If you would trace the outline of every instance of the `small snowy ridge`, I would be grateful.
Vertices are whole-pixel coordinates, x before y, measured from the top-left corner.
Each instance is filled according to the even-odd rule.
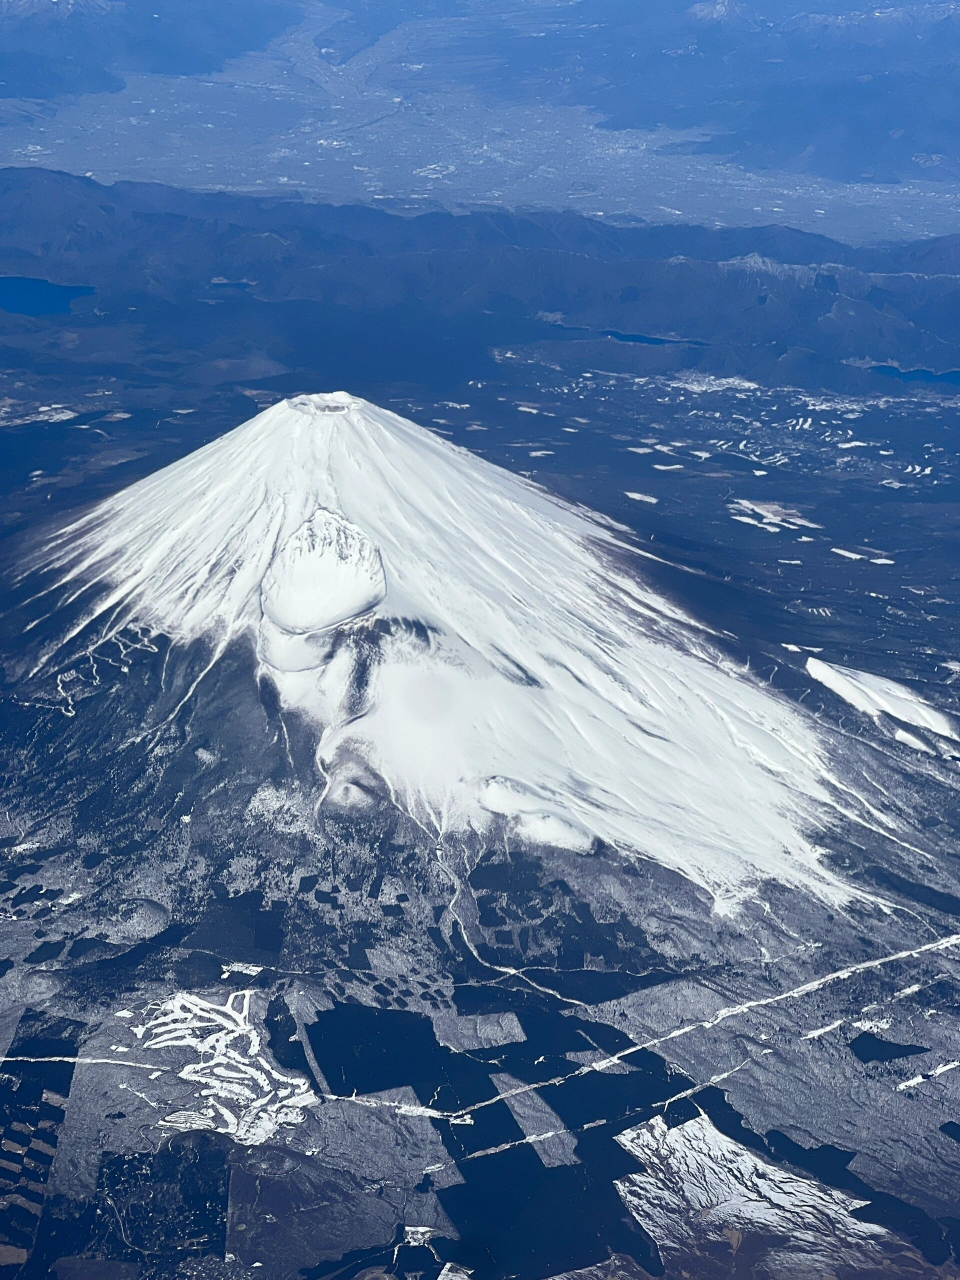
[[[909,688],[890,679],[827,663],[817,658],[808,658],[806,665],[808,674],[858,710],[876,719],[886,715],[902,723],[925,729],[940,736],[960,741],[953,720],[931,706]],[[919,750],[930,752],[929,746],[908,733],[899,729],[895,735],[898,740]]]
[[[884,1244],[892,1240],[885,1228],[853,1218],[851,1212],[866,1203],[780,1168],[718,1131],[703,1115],[670,1129],[660,1116],[616,1139],[645,1169],[616,1183],[627,1208],[656,1241],[670,1270],[670,1261],[698,1256],[705,1246],[729,1246],[732,1233],[769,1239],[761,1270],[782,1280],[807,1280],[814,1276],[834,1275],[838,1267],[848,1267],[860,1274],[879,1274],[884,1269]]]
[[[838,1029],[844,1025],[844,1019],[839,1019],[827,1025],[810,1031],[803,1034],[801,1038],[804,1040],[811,1040],[818,1039]]]
[[[896,1090],[900,1092],[913,1089],[929,1081],[960,1068],[960,1061],[953,1060],[939,1065],[929,1072],[923,1073],[909,1079],[897,1085]]]
[[[833,808],[830,779],[815,722],[710,648],[703,631],[641,581],[625,532],[391,413],[342,392],[283,400],[232,432],[102,503],[59,534],[40,561],[75,598],[95,583],[99,600],[63,640],[93,645],[135,623],[182,643],[207,639],[213,664],[230,643],[247,637],[285,706],[306,715],[316,727],[318,765],[327,779],[323,800],[341,805],[368,803],[371,783],[439,839],[506,829],[512,838],[587,850],[595,838],[677,870],[709,890],[726,910],[764,876],[839,899],[847,893],[820,865],[807,831],[822,830]]]
[[[833,547],[831,549],[832,553],[844,558],[851,560],[862,560],[868,558],[863,555],[841,548]]]
[[[772,532],[778,532],[784,529],[797,529],[802,528],[819,529],[823,527],[807,519],[797,510],[775,502],[761,502],[745,499],[737,499],[727,505],[733,519],[744,523],[754,523]]]

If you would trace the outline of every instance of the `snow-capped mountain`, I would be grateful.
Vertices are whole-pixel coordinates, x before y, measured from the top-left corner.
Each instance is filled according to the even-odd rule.
[[[314,724],[321,797],[327,804],[367,806],[372,792],[385,792],[435,838],[504,829],[516,838],[587,850],[597,839],[676,869],[728,904],[762,876],[840,897],[840,889],[821,868],[807,832],[830,808],[826,761],[814,725],[720,654],[704,630],[643,583],[639,558],[619,529],[391,413],[342,392],[284,400],[234,431],[111,498],[65,529],[43,555],[61,584],[79,592],[93,579],[100,587],[97,601],[72,634],[98,642],[134,622],[181,642],[209,641],[211,665],[233,641],[251,642],[286,706]]]

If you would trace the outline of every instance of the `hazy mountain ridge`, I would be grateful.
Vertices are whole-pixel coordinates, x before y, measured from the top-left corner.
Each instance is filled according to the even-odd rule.
[[[588,358],[603,367],[645,374],[686,369],[808,386],[856,390],[889,386],[889,370],[920,370],[929,382],[960,367],[960,237],[858,249],[784,228],[708,230],[700,227],[619,227],[569,214],[433,214],[411,217],[368,208],[185,193],[151,185],[121,184],[108,188],[67,175],[9,168],[1,176],[5,210],[0,226],[0,263],[4,272],[96,287],[99,302],[76,305],[68,327],[80,336],[62,349],[62,358],[90,360],[100,331],[122,319],[127,339],[114,347],[117,360],[141,359],[142,325],[157,305],[230,300],[231,323],[257,304],[334,308],[359,317],[415,308],[441,328],[447,318],[482,325],[488,341],[526,342],[551,361]],[[65,324],[59,319],[25,322],[4,316],[5,342],[22,352],[43,344]],[[260,321],[256,347],[270,360],[290,363],[277,323]],[[222,329],[220,316],[197,319],[201,328]]]
[[[0,54],[0,99],[50,100],[62,95],[111,93],[123,89],[125,75],[145,72],[196,75],[221,69],[225,59],[267,42],[293,20],[298,9],[283,0],[254,4],[246,0],[234,7],[230,24],[219,23],[214,14],[205,14],[194,5],[174,3],[157,12],[155,6],[108,0],[6,0],[0,8],[2,47]]]

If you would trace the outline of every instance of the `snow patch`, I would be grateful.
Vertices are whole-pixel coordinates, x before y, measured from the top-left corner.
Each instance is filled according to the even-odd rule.
[[[806,669],[808,674],[858,710],[878,720],[885,715],[903,723],[927,730],[940,736],[960,741],[954,724],[948,716],[934,708],[911,689],[888,678],[828,663],[816,658],[807,658]],[[896,737],[900,741],[926,751],[930,748],[906,732],[898,731]]]
[[[805,528],[818,529],[823,527],[807,519],[797,510],[776,502],[761,502],[745,499],[737,499],[728,504],[728,508],[733,518],[745,523],[756,523],[771,531]],[[756,515],[760,520],[753,519]]]
[[[618,1190],[631,1213],[656,1241],[666,1263],[710,1246],[730,1246],[733,1235],[777,1239],[765,1249],[763,1271],[785,1280],[809,1280],[810,1276],[833,1275],[838,1265],[856,1268],[858,1274],[880,1274],[886,1254],[882,1246],[893,1239],[883,1228],[851,1217],[851,1211],[865,1203],[779,1168],[716,1130],[708,1118],[702,1115],[671,1129],[660,1116],[616,1139],[645,1169],[618,1182]]]
[[[229,1134],[236,1143],[257,1146],[271,1139],[280,1127],[302,1124],[305,1110],[321,1101],[303,1078],[280,1072],[263,1052],[260,1034],[251,1020],[251,991],[238,991],[222,1006],[188,993],[179,993],[148,1011],[144,1023],[131,1028],[145,1052],[186,1051],[192,1059],[178,1071],[179,1078],[196,1089],[196,1106],[170,1113],[158,1122],[166,1128],[182,1132],[200,1130]]]

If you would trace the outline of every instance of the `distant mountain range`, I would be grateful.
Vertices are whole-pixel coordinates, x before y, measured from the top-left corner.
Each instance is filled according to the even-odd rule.
[[[0,317],[0,342],[30,361],[67,325],[73,337],[57,344],[58,360],[138,365],[148,358],[150,324],[172,322],[171,308],[192,308],[190,352],[168,343],[161,355],[171,375],[213,358],[236,361],[256,352],[261,364],[247,378],[303,364],[304,323],[386,324],[399,340],[418,343],[430,332],[461,347],[485,351],[503,341],[562,367],[569,361],[640,375],[685,369],[770,383],[860,391],[888,389],[898,378],[929,386],[960,384],[960,235],[859,248],[781,226],[713,230],[695,226],[615,225],[569,213],[484,212],[411,216],[379,209],[188,192],[150,184],[118,183],[109,187],[63,173],[11,167],[0,172],[0,272],[97,290],[68,317]],[[123,343],[101,341],[120,323],[126,332]],[[286,322],[293,311],[315,321]]]

